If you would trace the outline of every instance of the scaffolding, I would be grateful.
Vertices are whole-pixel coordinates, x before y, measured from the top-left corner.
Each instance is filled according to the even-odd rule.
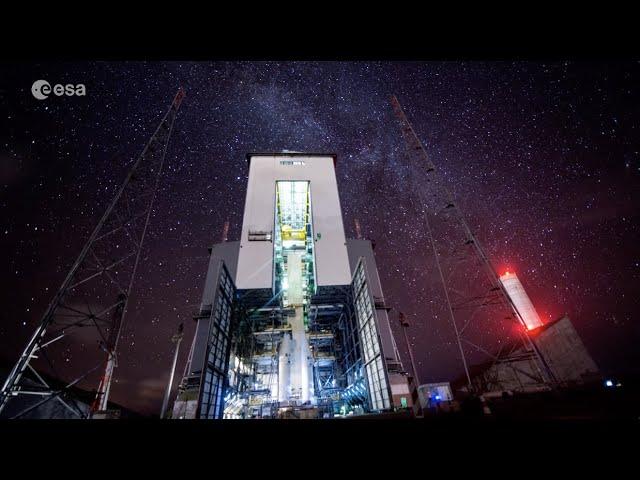
[[[225,396],[225,406],[223,418],[273,418],[277,415],[278,385],[278,348],[284,334],[290,330],[286,317],[287,310],[279,307],[280,294],[267,299],[250,291],[246,296],[239,295],[236,304],[234,323],[232,331],[232,342],[231,355],[233,359],[230,364]]]
[[[83,248],[41,319],[37,328],[5,382],[0,393],[0,415],[14,398],[27,396],[41,400],[11,417],[21,417],[54,399],[79,418],[89,417],[72,393],[72,387],[99,383],[91,412],[106,410],[114,371],[117,364],[117,347],[122,335],[128,304],[165,159],[167,148],[179,107],[185,95],[181,88],[175,96],[167,112],[137,159]],[[43,372],[65,381],[65,387],[53,389],[38,372]],[[36,384],[28,386],[26,375],[36,380]],[[102,369],[102,377],[95,378]]]
[[[523,356],[534,363],[538,382],[542,385],[552,386],[555,382],[554,376],[536,346],[529,337],[522,316],[507,294],[483,248],[469,226],[458,204],[450,193],[445,180],[438,172],[395,96],[390,100],[395,114],[400,123],[406,146],[406,152],[411,173],[409,180],[412,186],[414,208],[423,218],[433,263],[430,267],[432,275],[428,280],[429,293],[436,304],[434,308],[434,318],[447,318],[454,335],[454,340],[462,363],[468,391],[480,393],[477,382],[472,382],[471,366],[487,361],[505,363],[516,369]]]

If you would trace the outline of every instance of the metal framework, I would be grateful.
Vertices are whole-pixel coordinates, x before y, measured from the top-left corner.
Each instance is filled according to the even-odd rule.
[[[134,164],[65,278],[43,316],[40,323],[5,382],[0,393],[0,415],[16,396],[30,396],[39,400],[20,412],[11,415],[12,418],[21,417],[52,400],[59,401],[74,417],[87,418],[97,410],[106,410],[113,372],[117,364],[117,350],[142,248],[164,163],[167,147],[178,110],[185,94],[180,88],[170,107]],[[99,386],[90,412],[83,408],[72,393],[73,387],[96,385],[99,378]],[[50,375],[65,381],[63,388],[52,388],[45,379],[45,370]],[[105,372],[99,377],[102,368]]]
[[[374,299],[370,290],[366,274],[366,263],[364,257],[360,257],[354,272],[352,285],[355,315],[360,343],[365,378],[369,394],[369,403],[372,411],[382,411],[392,409],[392,396],[384,356],[382,351],[376,316]]]
[[[455,336],[455,343],[461,358],[469,390],[474,390],[470,372],[470,365],[486,362],[488,357],[492,364],[503,363],[525,375],[532,374],[519,369],[517,362],[526,358],[534,362],[538,382],[549,385],[555,383],[554,376],[534,343],[530,338],[521,315],[505,290],[488,258],[428,155],[396,97],[392,95],[391,102],[394,113],[400,123],[411,170],[410,180],[417,202],[416,211],[423,214],[425,229],[429,239],[429,248],[433,254],[433,271],[437,273],[430,278],[429,292],[434,301],[434,317],[447,318]]]
[[[226,386],[231,345],[230,338],[233,308],[233,301],[235,297],[235,286],[227,269],[221,260],[220,265],[220,271],[212,304],[204,306],[200,313],[200,318],[207,321],[207,341],[204,356],[204,364],[200,374],[197,418],[204,419],[211,419],[222,418],[224,406],[224,393]]]

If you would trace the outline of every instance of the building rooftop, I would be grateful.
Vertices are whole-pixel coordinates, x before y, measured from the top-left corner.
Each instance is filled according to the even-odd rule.
[[[337,155],[333,153],[302,152],[298,152],[285,150],[280,152],[251,152],[246,154],[247,163],[250,165],[251,159],[253,157],[264,156],[268,156],[301,157],[332,157],[334,162],[334,168],[337,163]]]

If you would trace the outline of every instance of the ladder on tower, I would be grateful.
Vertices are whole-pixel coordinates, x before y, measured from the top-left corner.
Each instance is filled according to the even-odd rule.
[[[502,285],[488,257],[467,222],[460,208],[433,163],[396,97],[392,95],[391,102],[394,113],[400,124],[412,173],[413,191],[418,202],[414,202],[415,211],[422,214],[434,265],[437,280],[433,282],[431,294],[435,300],[440,297],[440,313],[447,318],[453,331],[469,391],[477,390],[471,377],[469,361],[489,358],[492,364],[507,363],[509,367],[528,377],[532,373],[522,370],[513,356],[525,354],[534,362],[538,383],[553,386],[556,382],[552,372],[538,348],[528,335],[526,326],[521,315]],[[497,341],[487,341],[485,333],[490,326],[499,330]],[[516,326],[516,332],[509,341],[504,341],[511,331],[509,325]]]

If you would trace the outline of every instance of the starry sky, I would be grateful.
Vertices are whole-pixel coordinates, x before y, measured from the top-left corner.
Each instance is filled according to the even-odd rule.
[[[640,62],[246,62],[93,62],[5,63],[0,65],[0,241],[5,260],[1,281],[0,355],[4,363],[14,363],[82,246],[181,85],[187,93],[176,121],[128,315],[111,399],[150,415],[159,411],[171,363],[171,336],[180,322],[185,322],[186,338],[177,369],[180,376],[194,328],[191,317],[200,300],[207,264],[207,246],[220,240],[224,221],[230,221],[229,240],[239,239],[248,171],[245,158],[246,152],[288,150],[337,153],[338,180],[346,234],[355,237],[354,219],[359,219],[363,235],[376,241],[376,257],[388,305],[403,311],[412,325],[408,331],[421,381],[438,381],[457,360],[436,347],[425,304],[428,246],[423,226],[409,201],[403,141],[388,98],[395,94],[495,266],[516,271],[544,321],[568,313],[596,362],[608,374],[638,373],[640,327],[635,317],[640,301],[639,192],[640,182]],[[52,97],[40,102],[31,95],[31,84],[36,80],[87,85],[85,97]],[[396,337],[405,359],[407,353],[399,331]]]

